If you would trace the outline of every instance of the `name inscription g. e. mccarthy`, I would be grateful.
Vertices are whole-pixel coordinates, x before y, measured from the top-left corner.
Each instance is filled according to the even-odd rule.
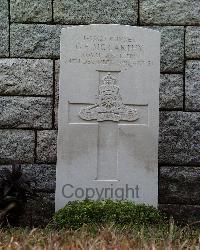
[[[74,45],[74,50],[76,51],[76,55],[65,59],[67,63],[84,64],[92,64],[96,65],[99,64],[110,65],[117,64],[121,66],[128,67],[138,66],[143,65],[150,66],[154,63],[150,60],[144,59],[144,44],[137,41],[134,37],[124,36],[105,36],[97,35],[91,36],[85,35],[81,35],[77,37],[77,41]]]

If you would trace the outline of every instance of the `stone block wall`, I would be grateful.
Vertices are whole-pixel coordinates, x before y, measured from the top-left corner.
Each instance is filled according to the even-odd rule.
[[[0,122],[0,165],[10,164],[13,160],[20,160],[26,173],[37,177],[37,183],[36,188],[39,196],[29,202],[26,216],[21,223],[40,224],[46,221],[53,214],[54,204],[56,149],[58,92],[59,63],[59,40],[61,27],[68,25],[74,25],[96,23],[113,23],[126,24],[159,30],[161,34],[161,69],[160,92],[160,129],[159,152],[159,204],[162,209],[171,213],[177,218],[192,221],[200,219],[200,70],[200,0],[85,0],[0,0]]]

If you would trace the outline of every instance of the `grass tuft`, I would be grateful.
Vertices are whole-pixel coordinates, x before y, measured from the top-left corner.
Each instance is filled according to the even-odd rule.
[[[130,249],[200,249],[200,229],[194,229],[187,227],[182,228],[175,225],[172,223],[164,226],[166,227],[159,228],[154,226],[142,227],[140,229],[136,229],[128,227],[118,228],[112,225],[107,225],[93,228],[90,226],[84,226],[77,230],[69,230],[65,229],[59,230],[50,230],[49,228],[43,229],[35,229],[31,230],[18,228],[12,228],[5,230],[0,230],[0,249],[7,249],[11,250],[20,249],[35,249],[39,250],[46,249],[44,250],[57,249],[94,249],[92,250],[119,249],[123,250]]]

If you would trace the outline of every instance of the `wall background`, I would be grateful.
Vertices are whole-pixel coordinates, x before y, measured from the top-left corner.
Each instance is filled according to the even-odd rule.
[[[82,0],[0,0],[0,7],[0,158],[0,165],[8,164],[14,160],[19,160],[23,163],[24,171],[30,175],[36,176],[38,181],[36,187],[39,196],[28,203],[28,211],[22,220],[22,224],[28,222],[36,225],[42,223],[53,213],[54,203],[56,148],[57,120],[59,62],[59,43],[60,29],[66,25],[74,25],[96,23],[117,23],[148,27],[161,31],[162,40],[161,49],[160,115],[159,168],[159,199],[160,207],[164,210],[172,212],[176,218],[188,219],[192,221],[200,219],[200,4],[199,0]]]

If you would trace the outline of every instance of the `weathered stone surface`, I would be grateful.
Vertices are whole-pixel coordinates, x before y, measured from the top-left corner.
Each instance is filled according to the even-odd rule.
[[[55,165],[45,164],[22,164],[22,171],[31,181],[31,189],[37,192],[53,192],[55,191],[55,187],[56,169]],[[7,165],[3,164],[5,165],[0,165],[0,169],[3,168],[7,168],[11,170],[12,169],[12,165]]]
[[[174,72],[174,73],[183,71],[184,59],[184,27],[158,27],[152,26],[154,27],[147,27],[145,28],[150,28],[158,31],[161,32],[161,72]]]
[[[4,57],[9,55],[8,47],[9,49],[9,22],[8,15],[9,17],[8,4],[8,0],[1,0],[0,3],[0,56]]]
[[[23,174],[24,173],[33,180],[35,180],[35,185],[34,183],[32,184],[36,186],[33,188],[38,192],[53,192],[55,191],[55,187],[56,169],[55,165],[48,165],[40,164],[42,165],[34,164],[22,165],[23,170]]]
[[[50,128],[52,124],[52,99],[47,97],[48,98],[38,97],[4,97],[0,97],[0,127],[25,128],[29,127],[34,128]]]
[[[198,205],[181,205],[180,208],[180,220],[181,220],[186,223],[190,224],[191,223],[195,223],[200,221],[200,206]]]
[[[37,132],[37,162],[47,163],[51,163],[56,162],[56,157],[57,135],[57,131],[55,130],[43,130]]]
[[[53,64],[52,60],[48,59],[0,59],[0,94],[19,95],[53,95]]]
[[[20,23],[27,22],[47,22],[52,21],[52,9],[51,0],[33,0],[35,1],[29,0],[21,0],[15,1],[17,0],[11,0],[10,3],[11,21],[14,22],[22,22]]]
[[[59,57],[60,34],[61,27],[55,25],[35,24],[11,24],[11,39],[10,44],[11,48],[11,56],[16,57],[29,57],[40,58],[42,57],[49,58]]]
[[[185,104],[186,110],[194,110],[200,111],[200,61],[187,61],[186,65],[185,84]]]
[[[186,57],[191,58],[200,58],[200,27],[187,27],[186,30],[186,45],[185,43],[186,49]]]
[[[55,126],[57,129],[58,125],[58,110],[59,94],[59,80],[60,64],[60,60],[56,60],[55,63],[55,104],[54,108],[55,122]]]
[[[9,7],[9,5],[8,0],[1,0],[0,5],[1,12],[0,13],[0,24],[1,26],[0,25],[1,28],[8,24]]]
[[[199,16],[200,8],[199,1],[197,0],[144,0],[140,0],[140,23],[143,24],[156,24],[171,25],[169,24],[176,25],[191,25],[200,24],[200,14]]]
[[[177,74],[163,74],[161,75],[160,86],[160,108],[163,109],[182,109],[183,107],[183,75]]]
[[[34,159],[34,145],[35,135],[33,131],[27,130],[17,130],[13,129],[15,130],[0,130],[0,162],[4,162],[8,160],[9,161],[18,160],[23,162],[32,163]]]
[[[174,111],[170,112],[166,111],[162,111],[160,114],[160,133],[159,156],[159,162],[166,164],[175,164],[200,163],[200,125],[199,127],[200,119],[200,112],[183,112],[179,111],[179,112]]]
[[[173,217],[176,221],[180,219],[179,217],[180,213],[180,205],[178,204],[159,204],[158,209],[162,212],[166,214],[169,218],[172,216],[173,216]]]
[[[196,167],[188,166],[190,167],[182,166],[163,166],[160,168],[159,185],[159,202],[161,203],[170,204],[168,203],[175,204],[200,204],[200,167]]]
[[[54,21],[57,22],[67,24],[79,24],[102,23],[109,23],[132,24],[137,24],[137,0],[131,0],[133,1],[125,0],[117,0],[119,1],[107,0],[98,1],[92,0],[84,1],[70,0],[72,1],[66,0],[58,0],[54,2]]]
[[[160,204],[159,207],[160,210],[166,213],[170,216],[172,215],[174,217],[175,221],[177,221],[180,223],[184,224],[193,223],[199,221],[200,221],[200,206],[198,205],[187,205],[169,204]]]
[[[39,227],[37,226],[42,227],[47,225],[51,220],[53,216],[55,210],[54,199],[54,193],[46,193],[40,192],[42,193],[37,193],[37,196],[35,196],[28,200],[25,212],[20,218],[20,226]]]

